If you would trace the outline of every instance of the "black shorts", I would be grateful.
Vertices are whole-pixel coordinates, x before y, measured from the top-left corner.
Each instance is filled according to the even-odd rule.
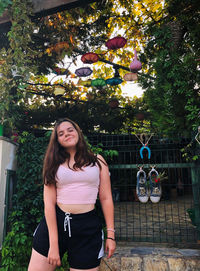
[[[59,251],[61,260],[66,250],[68,254],[68,261],[71,268],[80,269],[87,269],[94,268],[100,265],[100,260],[104,253],[104,249],[103,236],[102,226],[99,218],[97,215],[95,210],[86,213],[80,214],[71,214],[63,212],[57,205],[56,207],[56,211],[58,231]],[[49,241],[48,230],[45,217],[44,217],[39,224],[36,229],[34,233],[33,248],[39,253],[47,257],[49,249]]]

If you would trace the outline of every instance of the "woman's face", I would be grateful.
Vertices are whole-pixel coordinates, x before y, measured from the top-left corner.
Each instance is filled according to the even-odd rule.
[[[77,131],[71,123],[67,121],[63,121],[57,128],[57,133],[58,141],[62,147],[66,148],[67,149],[71,148],[75,148],[78,142],[79,138],[78,132]]]

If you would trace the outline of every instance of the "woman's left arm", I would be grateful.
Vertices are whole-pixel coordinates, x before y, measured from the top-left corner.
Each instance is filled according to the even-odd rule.
[[[108,254],[108,258],[110,258],[114,253],[116,246],[115,238],[114,225],[114,206],[112,197],[111,186],[109,170],[107,163],[101,155],[98,155],[99,160],[101,164],[100,177],[99,197],[106,224],[107,230],[107,238],[105,246],[105,250]]]

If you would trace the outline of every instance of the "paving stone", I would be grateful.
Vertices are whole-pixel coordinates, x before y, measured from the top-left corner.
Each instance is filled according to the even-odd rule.
[[[177,251],[184,256],[190,257],[191,256],[200,256],[200,250],[195,250],[197,249],[193,250],[195,249],[178,249]]]
[[[198,259],[194,259],[186,261],[186,267],[185,271],[200,271],[200,260]]]
[[[108,259],[105,257],[101,260],[100,270],[98,271],[120,271],[121,269],[121,257],[116,257],[117,256],[113,257],[110,257],[112,258]]]
[[[185,271],[186,268],[185,265],[184,259],[170,258],[168,258],[169,271]]]
[[[168,264],[166,261],[161,258],[157,257],[153,257],[153,259],[151,255],[150,257],[145,257],[143,260],[143,269],[139,270],[141,271],[143,270],[146,271],[169,271]]]
[[[139,254],[141,255],[152,254],[155,249],[156,248],[150,247],[139,247],[131,249],[131,254]]]
[[[140,268],[142,268],[141,263],[142,265],[142,259],[139,257],[131,257],[133,258],[122,257],[121,260],[121,270],[126,271],[139,271],[143,270]],[[117,270],[119,271],[119,269]]]

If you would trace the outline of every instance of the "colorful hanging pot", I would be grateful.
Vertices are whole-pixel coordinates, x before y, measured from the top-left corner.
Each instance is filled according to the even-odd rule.
[[[101,89],[97,92],[102,95],[106,95],[107,94],[107,90],[104,88]]]
[[[106,47],[109,49],[115,50],[120,48],[124,47],[127,41],[125,38],[121,37],[115,37],[111,39],[109,39],[106,43]]]
[[[118,107],[119,105],[119,101],[115,98],[114,98],[110,100],[109,103],[110,108],[114,109]]]
[[[135,73],[135,72],[139,71],[142,67],[142,66],[141,62],[137,59],[137,52],[135,48],[134,53],[134,59],[132,63],[131,61],[130,68],[131,72]]]
[[[53,71],[56,75],[66,75],[70,72],[69,71],[68,69],[56,67]]]
[[[91,79],[86,80],[84,81],[80,79],[79,78],[78,85],[79,85],[87,87],[90,87],[91,85]]]
[[[80,77],[86,77],[92,74],[93,71],[88,67],[81,67],[83,68],[76,69],[75,74]]]
[[[123,78],[125,81],[135,81],[139,78],[138,77],[137,73],[126,73]]]
[[[92,86],[99,89],[104,88],[106,85],[106,81],[105,80],[101,78],[99,78],[92,80],[91,83]]]
[[[120,84],[124,81],[122,79],[117,77],[112,77],[114,78],[110,78],[106,80],[106,83],[112,86],[115,86]]]
[[[59,54],[64,50],[68,50],[70,46],[68,42],[64,41],[62,42],[56,43],[56,44],[46,49],[46,51],[49,55],[50,54],[53,52],[55,52]]]
[[[142,121],[145,119],[145,114],[142,112],[138,112],[138,114],[137,112],[135,116],[137,120]]]
[[[94,94],[90,93],[87,93],[86,96],[88,100],[89,101],[93,100],[95,98]]]
[[[66,50],[69,49],[69,43],[64,41],[62,42],[60,42],[54,45],[54,50],[56,53],[60,53],[62,50]]]
[[[91,52],[87,53],[86,52],[83,56],[82,54],[81,60],[83,63],[88,64],[92,64],[98,61],[99,60],[99,56],[95,53]]]
[[[65,88],[61,87],[57,86],[59,87],[55,87],[54,94],[56,96],[60,96],[58,95],[62,96],[65,92]]]

